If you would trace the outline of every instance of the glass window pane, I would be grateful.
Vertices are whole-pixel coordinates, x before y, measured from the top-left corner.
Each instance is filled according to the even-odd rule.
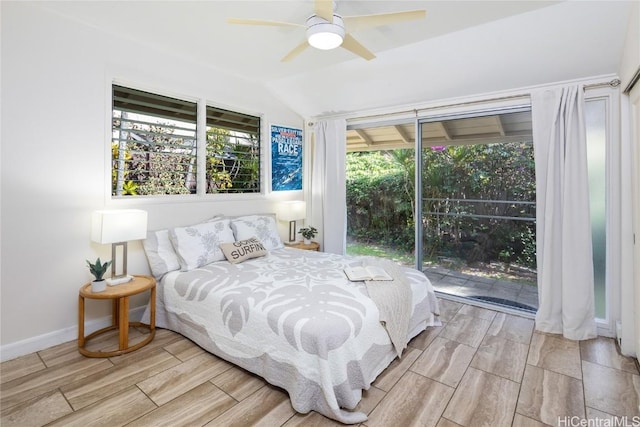
[[[196,127],[197,105],[192,102],[113,85],[112,135],[112,196],[125,196],[176,194],[185,194],[196,193]]]
[[[590,208],[592,235],[594,274],[595,306],[595,313],[597,318],[606,318],[606,182],[606,117],[607,103],[603,98],[586,101],[585,112],[589,184]]]

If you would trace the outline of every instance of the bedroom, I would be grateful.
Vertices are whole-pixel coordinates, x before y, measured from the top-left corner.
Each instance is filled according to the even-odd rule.
[[[130,32],[112,33],[90,19],[91,9],[76,8],[70,3],[51,8],[39,3],[2,2],[2,358],[10,358],[74,339],[77,326],[77,289],[89,279],[83,260],[92,255],[108,256],[108,248],[89,242],[90,212],[102,208],[143,208],[149,212],[149,229],[173,226],[177,217],[182,224],[194,223],[216,214],[249,214],[259,210],[272,211],[280,200],[305,198],[304,194],[268,194],[251,199],[159,200],[144,201],[130,200],[112,201],[109,195],[108,136],[110,83],[114,79],[139,87],[157,89],[168,95],[200,97],[249,112],[263,114],[266,122],[306,129],[304,121],[345,111],[357,115],[393,111],[397,105],[420,104],[429,106],[449,104],[451,99],[471,99],[498,93],[519,93],[521,88],[577,79],[594,79],[615,73],[626,84],[638,68],[637,21],[627,30],[621,23],[631,16],[628,6],[595,2],[584,10],[579,2],[551,4],[524,11],[505,7],[494,22],[459,23],[457,30],[420,41],[405,33],[398,42],[429,50],[429,57],[446,57],[451,68],[434,68],[429,74],[401,54],[411,47],[392,46],[384,33],[375,35],[373,47],[391,49],[379,53],[380,67],[367,73],[368,79],[358,79],[364,69],[346,52],[330,52],[333,66],[323,67],[325,56],[309,52],[289,69],[257,67],[239,50],[230,58],[254,73],[249,79],[233,75],[221,64],[207,65],[208,55],[194,56],[188,51],[170,51],[163,48],[174,44],[171,28],[151,40],[136,40]],[[549,19],[556,24],[570,11],[580,15],[575,37],[550,25],[548,34],[512,41],[526,43],[520,51],[496,42],[505,31],[539,28],[538,19]],[[291,35],[279,33],[278,45],[269,45],[264,31],[232,29],[240,44],[254,47],[253,55],[266,50],[265,61],[276,62],[289,49],[280,46]],[[206,26],[208,13],[222,24],[226,16],[245,16],[250,13],[221,2],[215,12],[197,14],[202,20],[182,28],[187,35],[198,37],[197,26]],[[139,3],[126,9],[133,14],[150,15],[163,22],[167,15],[187,19],[171,9],[163,11]],[[140,244],[131,243],[129,271],[148,272],[148,267]],[[91,316],[98,324],[110,313],[104,306],[91,306]],[[502,61],[506,51],[514,71],[507,74],[496,73],[496,62],[507,71],[511,70]],[[292,18],[305,13],[303,5],[291,9]],[[438,11],[427,2],[420,2],[431,16]],[[349,85],[333,78],[336,74],[349,79]],[[414,2],[400,2],[408,9],[417,8]],[[384,10],[372,6],[371,13],[392,9],[388,4]],[[555,39],[567,42],[554,50]],[[195,44],[195,48],[209,45],[206,40]]]

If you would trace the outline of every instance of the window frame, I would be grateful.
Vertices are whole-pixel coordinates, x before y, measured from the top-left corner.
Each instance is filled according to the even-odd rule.
[[[108,104],[105,115],[110,126],[106,129],[105,160],[106,165],[105,200],[106,204],[115,203],[135,204],[141,201],[152,201],[156,203],[195,202],[206,200],[214,200],[219,201],[232,200],[236,201],[262,199],[266,194],[268,186],[266,166],[268,162],[268,152],[265,148],[265,138],[267,126],[265,114],[212,101],[206,98],[190,96],[160,89],[114,79],[109,79],[106,89]],[[196,192],[189,194],[164,194],[127,196],[129,195],[112,195],[112,179],[113,163],[111,149],[113,126],[113,93],[114,85],[150,93],[154,95],[164,96],[196,104]],[[206,193],[206,131],[207,127],[206,118],[207,107],[231,111],[235,113],[254,117],[259,120],[258,130],[259,134],[258,144],[259,154],[259,191],[252,192]]]

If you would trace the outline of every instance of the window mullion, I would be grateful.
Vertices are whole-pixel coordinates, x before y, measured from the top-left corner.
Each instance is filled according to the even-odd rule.
[[[196,150],[197,156],[197,177],[196,194],[200,196],[206,194],[207,189],[206,176],[207,139],[206,135],[207,129],[206,117],[207,113],[207,108],[206,101],[202,99],[198,100],[197,113],[197,126],[196,124],[197,138]]]

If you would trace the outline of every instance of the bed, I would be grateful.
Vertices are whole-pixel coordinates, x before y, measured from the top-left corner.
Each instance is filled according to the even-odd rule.
[[[430,282],[421,272],[380,259],[352,257],[285,247],[280,240],[273,216],[253,215],[236,218],[218,218],[193,226],[150,232],[144,244],[152,271],[158,280],[156,311],[156,326],[180,333],[208,351],[253,373],[288,392],[293,408],[300,413],[314,411],[346,424],[360,423],[367,419],[366,415],[353,410],[373,381],[402,351],[408,341],[429,326],[439,325],[437,300]],[[389,282],[351,282],[344,273],[344,268],[369,264],[383,266],[394,278]],[[395,289],[406,289],[407,298],[392,298],[386,292]],[[404,318],[395,323],[396,312],[404,312]],[[397,339],[399,329],[403,339]],[[145,312],[143,322],[149,318]]]

